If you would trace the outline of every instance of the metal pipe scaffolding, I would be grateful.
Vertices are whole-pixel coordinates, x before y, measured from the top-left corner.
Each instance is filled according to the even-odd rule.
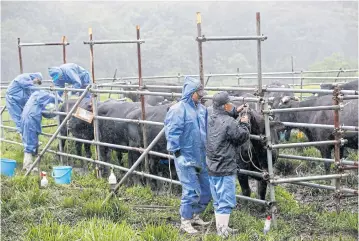
[[[299,185],[311,187],[316,188],[330,190],[335,191],[337,187],[320,184],[307,182],[295,182],[293,183],[289,183],[295,185]],[[358,195],[358,190],[350,189],[346,188],[342,188],[338,191],[340,192],[354,194]]]
[[[315,89],[299,89],[281,88],[266,88],[262,90],[266,92],[281,92],[300,93],[314,93],[328,94],[332,94],[334,90]],[[358,95],[358,91],[356,90],[340,90],[340,93],[343,94],[354,95]]]
[[[327,70],[325,71],[303,71],[281,72],[263,72],[262,75],[284,75],[288,74],[289,75],[296,74],[317,73],[336,73],[339,71],[337,70]],[[199,75],[193,74],[176,74],[178,75],[174,75],[152,76],[143,76],[143,79],[171,79],[171,78],[175,79],[182,78],[186,76],[195,77],[199,77]],[[223,73],[221,74],[204,74],[204,77],[240,77],[250,75],[258,75],[258,73],[235,73],[227,74]],[[126,80],[137,79],[137,77],[123,76],[125,77],[119,77],[115,79],[117,80]],[[357,72],[358,72],[358,69],[349,69],[347,70],[341,70],[346,73]],[[103,77],[105,78],[100,78],[96,79],[99,81],[108,80],[113,80],[113,78],[109,77]],[[324,76],[320,78],[322,79],[326,79],[328,77]],[[288,79],[292,79],[292,77],[288,75]],[[302,77],[305,78],[312,78],[310,77]],[[311,85],[309,84],[302,84],[305,85]],[[337,79],[336,76],[335,79]]]
[[[20,72],[22,75],[23,71],[23,64],[21,48],[24,47],[43,46],[63,46],[62,50],[63,58],[63,63],[66,63],[66,46],[70,45],[71,44],[66,41],[66,37],[64,35],[61,42],[57,42],[33,43],[21,43],[20,38],[17,39],[19,62],[20,68]]]
[[[321,158],[311,157],[300,156],[290,155],[280,154],[279,153],[278,158],[282,158],[298,160],[309,161],[313,161],[324,162],[333,163],[335,162],[334,159]],[[358,162],[357,161],[341,160],[340,163],[345,165],[349,165],[358,166]]]
[[[295,112],[302,111],[311,111],[328,110],[337,110],[341,109],[342,105],[333,105],[331,106],[323,106],[307,107],[289,108],[277,109],[263,110],[263,113],[267,113],[271,114],[276,113]]]
[[[312,176],[300,177],[286,178],[270,180],[270,183],[274,184],[285,183],[298,182],[302,181],[319,180],[324,180],[329,179],[340,178],[349,176],[348,172],[343,174],[338,174],[324,175]]]
[[[304,123],[286,122],[280,122],[286,126],[293,127],[298,127],[315,128],[331,129],[335,129],[334,125],[315,124]],[[359,131],[359,127],[353,126],[343,126],[342,124],[340,128],[343,130],[358,131]]]
[[[60,131],[63,126],[65,126],[68,120],[69,118],[70,120],[71,115],[76,109],[84,97],[85,97],[91,86],[92,85],[88,85],[84,92],[82,93],[80,97],[76,102],[70,111],[61,124],[55,132],[48,142],[45,147],[37,157],[33,164],[32,164],[30,168],[25,174],[25,176],[27,176],[39,161],[42,156],[50,146],[51,144],[55,139],[57,135]]]
[[[338,143],[340,144],[344,144],[347,143],[347,140],[341,139],[342,140],[338,140],[320,141],[310,142],[298,143],[280,144],[272,144],[269,149],[289,148],[300,147],[317,146],[326,145],[334,145]]]
[[[267,37],[265,36],[232,36],[214,37],[205,37],[203,34],[202,37],[197,37],[197,41],[201,42],[218,41],[230,41],[247,40],[256,40],[263,41],[267,39]]]
[[[143,88],[142,73],[141,51],[141,43],[139,42],[137,44],[137,50],[138,70],[138,87],[139,89]],[[141,117],[143,121],[146,120],[146,115],[145,100],[144,95],[140,95],[141,109]],[[141,125],[144,149],[146,149],[148,144],[147,137],[147,131],[145,123],[142,123]],[[150,172],[149,165],[148,155],[145,155],[145,172],[149,173]],[[136,27],[136,35],[137,41],[141,41],[140,40],[140,27],[138,24]],[[147,178],[147,185],[149,185],[149,182]]]
[[[133,43],[140,44],[145,43],[145,40],[99,40],[95,41],[92,40],[88,41],[83,41],[83,44],[95,45],[96,44],[122,44]]]

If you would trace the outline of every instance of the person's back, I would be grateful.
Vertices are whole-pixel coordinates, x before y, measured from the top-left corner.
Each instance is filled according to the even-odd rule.
[[[6,106],[9,112],[10,116],[15,123],[18,132],[20,132],[21,127],[20,129],[21,114],[26,103],[30,97],[30,96],[35,90],[34,84],[41,84],[42,77],[41,73],[26,73],[17,76],[10,84],[7,89],[5,98],[6,100]]]
[[[237,169],[236,159],[238,158],[237,151],[238,146],[242,144],[249,139],[248,127],[247,124],[244,124],[237,121],[232,117],[224,110],[220,109],[214,109],[212,115],[208,117],[208,123],[207,146],[206,151],[207,159],[211,160],[210,165],[208,168],[209,175],[218,176],[222,176],[235,174]]]
[[[77,89],[84,89],[90,84],[91,80],[89,72],[82,67],[76,64],[72,63],[67,63],[56,67],[52,67],[48,68],[49,74],[52,79],[56,87],[64,88],[66,83]],[[59,95],[62,96],[63,92],[64,91],[58,91]],[[88,96],[89,98],[89,93]]]

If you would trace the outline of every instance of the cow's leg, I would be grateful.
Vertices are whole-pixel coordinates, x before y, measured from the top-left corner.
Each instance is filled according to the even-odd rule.
[[[285,140],[288,141],[290,140],[291,133],[291,129],[289,128],[285,130]]]
[[[80,142],[75,142],[76,155],[81,156],[82,156],[82,143]],[[73,166],[75,165],[75,162],[72,160],[70,165]]]
[[[117,160],[119,165],[122,166],[123,165],[122,160],[123,152],[119,149],[116,150],[116,154]]]
[[[91,158],[92,156],[91,149],[91,145],[89,144],[84,144],[85,154],[86,158]],[[83,160],[82,159],[81,164],[85,171],[89,170],[88,169],[88,163]]]
[[[324,158],[331,159],[331,150],[333,149],[328,147],[324,147],[320,149],[320,151],[323,159]],[[330,172],[330,167],[331,163],[327,162],[325,162],[324,165],[326,174],[329,174]]]
[[[139,156],[139,154],[137,152],[133,151],[129,151],[128,156],[128,163],[129,167],[128,168],[130,169],[138,158]],[[129,177],[129,181],[131,179],[132,182],[129,182],[129,184],[138,185],[142,185],[141,181],[141,177],[135,174],[133,174]],[[141,171],[142,170],[141,165],[141,163],[137,169],[139,171]]]
[[[107,147],[101,146],[100,148],[100,152],[101,160],[108,163],[109,159],[109,148]],[[106,166],[101,165],[99,168],[102,177],[107,177],[108,175],[108,167]]]
[[[345,153],[344,146],[341,146],[340,149],[340,159],[343,159],[345,155]]]
[[[238,173],[237,175],[238,179],[239,182],[242,190],[242,194],[245,196],[246,196],[250,197],[251,191],[249,184],[248,177],[247,175],[242,174]]]
[[[265,200],[266,193],[267,187],[267,182],[264,180],[259,180],[258,183],[259,183],[258,187],[259,189],[258,191],[259,197],[261,200]]]
[[[160,165],[159,160],[157,160],[153,158],[149,157],[149,162],[150,174],[154,175],[158,175],[159,173],[158,166]],[[157,180],[150,178],[148,180],[149,185],[150,183],[151,190],[159,191],[158,190],[161,184],[161,182]]]

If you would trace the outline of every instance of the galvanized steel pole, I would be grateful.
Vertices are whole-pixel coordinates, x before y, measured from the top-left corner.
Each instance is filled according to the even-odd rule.
[[[137,41],[137,49],[138,69],[138,77],[139,83],[138,87],[140,91],[143,87],[142,72],[141,51],[141,43]],[[142,94],[140,95],[141,109],[141,116],[142,120],[146,120],[145,101],[144,95]],[[147,137],[147,129],[145,123],[142,123],[141,127],[142,129],[143,141],[144,149],[146,149],[148,144]],[[149,162],[148,155],[146,154],[144,158],[145,158],[145,171],[146,173],[150,173]],[[138,24],[136,27],[136,36],[138,41],[140,41],[140,27]],[[146,179],[146,182],[148,186],[149,184],[149,179]]]
[[[58,111],[59,111],[58,95],[56,91],[53,92],[55,96],[55,110]],[[63,140],[61,139],[59,139],[59,148],[60,152],[63,152]],[[60,116],[61,115],[56,115],[57,126],[59,127],[61,125]],[[63,160],[63,156],[60,155],[60,160],[62,166],[64,164]],[[61,137],[61,132],[58,133],[59,137]]]
[[[258,39],[257,42],[257,69],[258,87],[258,92],[259,96],[263,96],[264,94],[262,91],[263,84],[262,81],[262,75],[261,50],[261,39]],[[256,15],[256,32],[258,37],[262,36],[261,35],[260,20],[260,12],[257,12]]]
[[[273,204],[271,207],[271,211],[273,223],[276,228],[276,216],[277,208],[275,202],[275,191],[274,186],[271,182],[267,185],[269,185],[270,195],[270,200]],[[266,144],[268,147],[272,146],[271,137],[270,124],[269,115],[268,113],[264,113],[265,134],[266,136]],[[272,159],[272,150],[271,148],[267,148],[267,159],[268,167],[269,179],[270,181],[274,180],[273,160]],[[267,96],[264,100],[264,105],[262,105],[264,110],[268,110],[269,106],[268,103],[268,99]]]
[[[66,36],[63,36],[62,39],[63,47],[62,45],[63,49],[63,63],[66,64]]]
[[[95,79],[94,56],[94,51],[92,41],[93,41],[93,37],[92,28],[89,28],[89,38],[91,43],[90,44],[90,57],[91,71],[93,88],[96,90],[97,88]],[[97,109],[98,95],[96,92],[92,92],[92,107],[93,115],[96,116],[97,114]],[[94,126],[93,125],[94,131],[94,137],[95,141],[100,141],[99,135],[98,120],[94,118],[93,122]],[[100,161],[101,161],[101,159],[100,146],[96,145],[95,158]],[[101,177],[102,173],[101,172],[97,172],[100,168],[96,165],[96,175],[100,177]]]
[[[201,84],[204,86],[204,78],[203,61],[202,42],[199,38],[203,37],[202,36],[201,23],[201,16],[200,12],[197,12],[197,36],[198,48],[199,66],[199,75]]]
[[[20,72],[22,75],[23,71],[23,65],[22,58],[21,45],[20,38],[18,38],[18,50],[19,60]]]
[[[335,132],[334,137],[337,142],[334,146],[334,157],[335,163],[338,167],[340,164],[340,146],[341,144],[339,140],[342,138],[342,134],[341,136],[342,131],[340,127],[340,125],[339,110],[337,109],[335,110],[334,111],[334,124]],[[338,105],[340,104],[340,100],[338,97],[340,93],[340,89],[339,87],[335,87],[333,94],[333,103],[334,105]],[[340,199],[337,195],[335,198],[336,210],[338,214],[340,211]],[[340,187],[340,183],[341,179],[339,178],[334,179],[334,180],[336,191],[337,192],[339,191]],[[342,174],[342,171],[339,167],[338,172],[340,174]]]

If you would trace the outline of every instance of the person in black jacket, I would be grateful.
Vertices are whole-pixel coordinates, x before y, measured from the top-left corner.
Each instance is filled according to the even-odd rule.
[[[208,117],[207,134],[206,161],[209,175],[211,192],[214,201],[213,203],[215,211],[217,234],[224,237],[237,231],[228,227],[230,214],[236,203],[235,191],[237,167],[238,151],[238,147],[249,140],[250,128],[247,115],[242,116],[238,122],[236,119],[245,106],[236,107],[231,102],[228,93],[224,91],[214,95],[213,100],[213,113]]]

